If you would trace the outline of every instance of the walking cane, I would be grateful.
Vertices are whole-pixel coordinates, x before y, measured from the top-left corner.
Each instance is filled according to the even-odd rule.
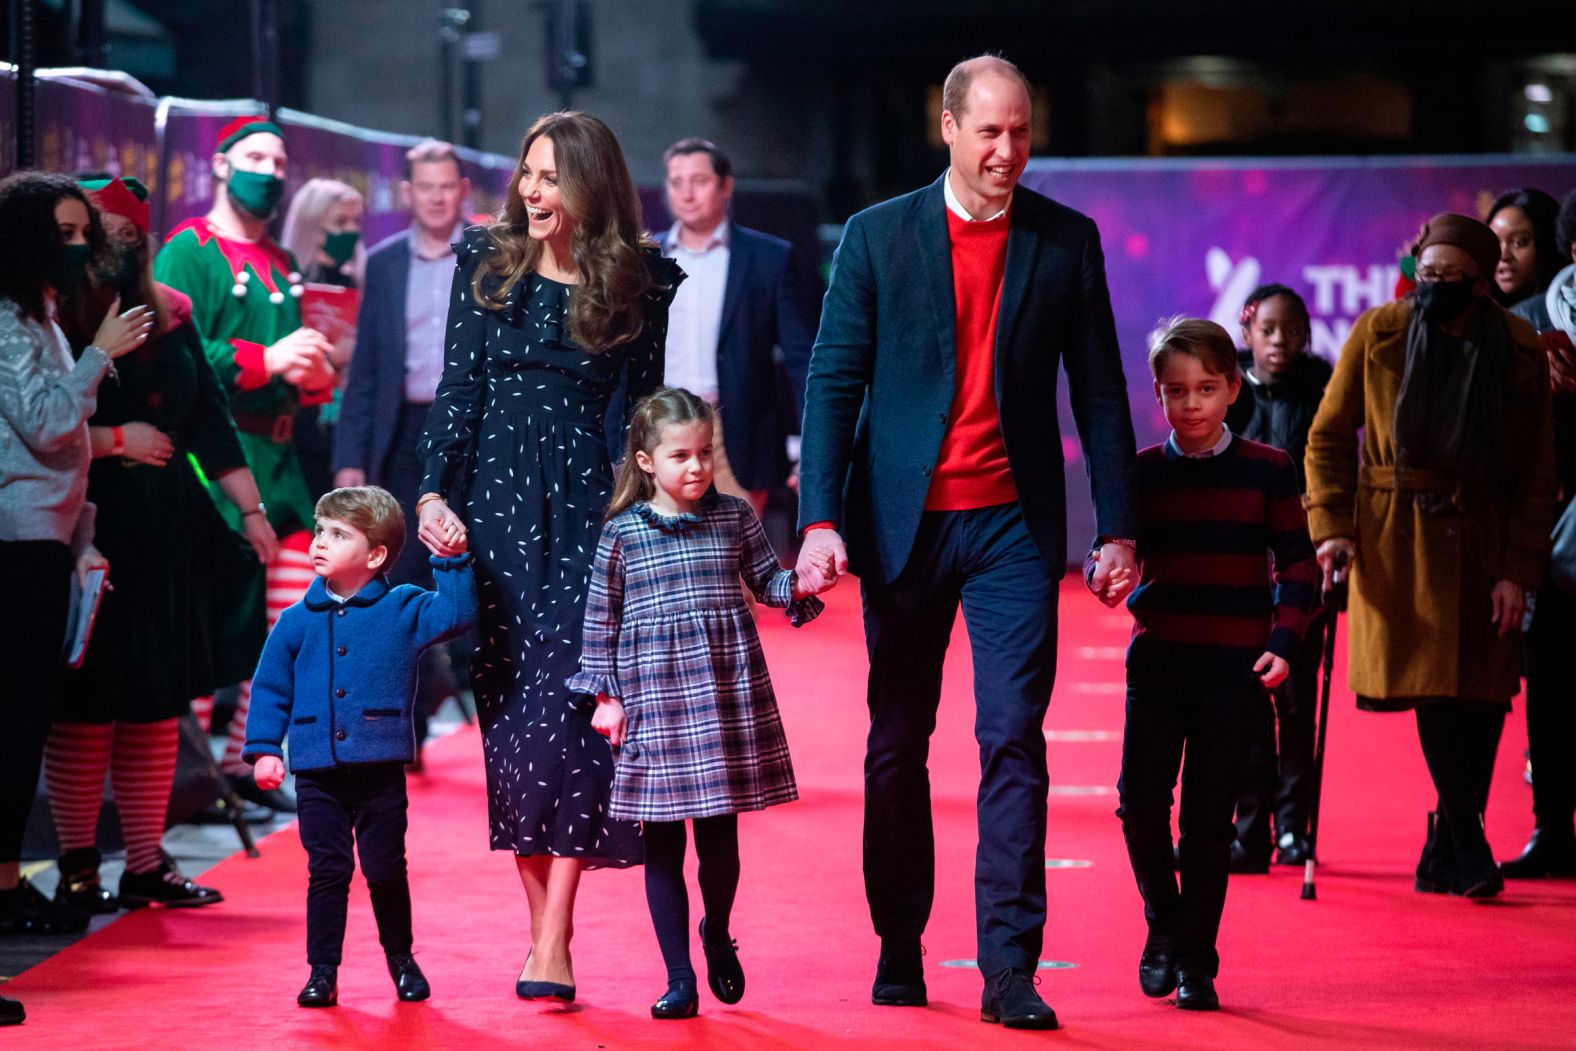
[[[1322,657],[1322,687],[1318,712],[1313,768],[1312,797],[1309,816],[1308,853],[1305,863],[1301,900],[1316,900],[1315,870],[1319,814],[1328,717],[1332,684],[1336,637],[1339,614],[1347,608],[1348,586],[1346,577],[1347,559],[1343,551],[1336,558],[1335,572],[1342,576],[1324,594],[1324,604],[1331,616],[1324,642]]]

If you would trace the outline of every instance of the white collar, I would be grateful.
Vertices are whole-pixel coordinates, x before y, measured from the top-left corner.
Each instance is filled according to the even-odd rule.
[[[985,220],[976,220],[962,205],[955,193],[950,181],[950,168],[943,175],[943,190],[946,206],[951,213],[966,222],[983,221],[994,221],[1006,215],[1011,203],[1011,198],[1009,195],[1008,204],[994,215]]]
[[[1204,459],[1216,457],[1225,452],[1234,439],[1229,427],[1222,425],[1222,434],[1219,440],[1210,448],[1196,453],[1186,453],[1182,451],[1177,441],[1175,431],[1167,438],[1167,445],[1170,451],[1174,456],[1191,459]]]
[[[729,247],[731,240],[731,230],[729,218],[724,217],[717,227],[712,231],[705,246],[698,250],[692,249],[682,243],[680,236],[682,223],[675,222],[668,232],[667,245],[669,254],[681,248],[693,254],[701,254],[717,247]]]

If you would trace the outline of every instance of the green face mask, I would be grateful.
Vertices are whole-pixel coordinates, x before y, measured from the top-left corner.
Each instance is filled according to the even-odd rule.
[[[233,202],[249,214],[260,219],[266,219],[274,213],[284,192],[284,179],[273,175],[232,169],[228,185],[228,192]]]
[[[88,264],[92,253],[91,245],[85,244],[66,244],[57,260],[56,271],[51,277],[51,285],[58,292],[73,290],[85,282]]]
[[[326,234],[323,250],[326,255],[333,260],[336,265],[342,266],[350,260],[359,241],[360,231],[352,231],[331,232]]]

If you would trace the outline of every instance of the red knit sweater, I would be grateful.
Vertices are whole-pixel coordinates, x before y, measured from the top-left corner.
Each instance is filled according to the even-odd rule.
[[[954,287],[955,317],[955,389],[948,423],[924,508],[931,511],[958,511],[1016,502],[1017,497],[1000,428],[999,411],[994,389],[994,351],[1009,228],[1009,215],[986,221],[965,222],[948,209],[947,216]]]

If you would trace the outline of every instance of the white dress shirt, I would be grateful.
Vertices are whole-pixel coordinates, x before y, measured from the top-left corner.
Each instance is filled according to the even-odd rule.
[[[950,167],[944,175],[943,183],[944,200],[949,211],[965,222],[977,221],[963,206],[956,195],[951,184]],[[1006,215],[1012,199],[1009,194],[1008,204],[995,214],[982,221],[994,221]]]
[[[450,250],[433,259],[424,258],[417,250],[418,239],[413,226],[410,242],[410,266],[407,281],[405,318],[406,330],[406,350],[403,399],[408,403],[427,404],[432,402],[442,374],[449,300],[456,263]],[[465,231],[463,222],[456,227],[450,241],[458,241]]]
[[[680,242],[680,224],[674,224],[667,237],[665,254],[679,263],[688,278],[679,286],[669,310],[664,381],[668,387],[682,387],[713,404],[718,401],[717,355],[723,305],[730,255],[730,223],[725,219],[712,233],[705,247],[696,252]]]

